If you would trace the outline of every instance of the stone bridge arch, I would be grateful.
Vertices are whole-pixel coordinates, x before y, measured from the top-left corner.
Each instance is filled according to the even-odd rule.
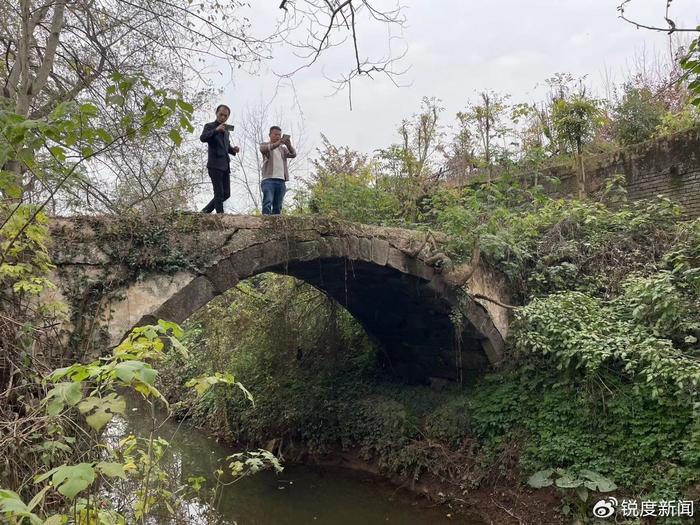
[[[472,294],[483,294],[503,302],[509,302],[503,278],[481,266],[477,267],[466,289],[454,288],[427,263],[429,245],[413,255],[423,243],[424,233],[401,229],[371,226],[306,217],[207,216],[198,214],[183,214],[160,217],[123,219],[86,217],[57,219],[52,226],[51,256],[56,266],[56,277],[61,294],[73,305],[72,331],[82,343],[82,354],[117,344],[132,327],[164,319],[181,323],[195,311],[242,280],[267,271],[296,277],[327,293],[347,309],[383,349],[396,375],[411,381],[426,381],[429,377],[456,378],[459,365],[466,371],[499,365],[504,358],[504,342],[508,327],[507,312],[490,302],[479,302]]]

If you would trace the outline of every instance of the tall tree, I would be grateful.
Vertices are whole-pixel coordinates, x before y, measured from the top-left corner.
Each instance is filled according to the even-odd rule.
[[[639,87],[627,82],[623,87],[622,95],[613,108],[614,124],[614,134],[621,145],[627,146],[639,143],[651,138],[659,125],[667,109],[662,101],[658,100],[650,90],[644,86]]]
[[[484,91],[478,94],[480,102],[467,106],[466,111],[458,113],[457,118],[462,121],[471,125],[474,130],[474,135],[478,140],[480,149],[488,175],[489,183],[493,178],[494,159],[496,152],[496,139],[503,138],[509,130],[505,123],[508,107],[506,103],[508,97],[491,91]]]
[[[638,29],[643,29],[666,33],[670,36],[679,33],[691,34],[692,39],[685,54],[681,54],[680,64],[685,72],[683,76],[680,80],[686,80],[690,89],[694,94],[692,102],[695,106],[700,107],[700,25],[695,27],[682,27],[678,25],[672,17],[671,9],[673,0],[667,0],[665,3],[665,11],[663,15],[664,23],[660,24],[653,23],[649,24],[641,22],[628,14],[628,10],[633,3],[633,0],[623,0],[617,7],[619,18],[633,25]]]
[[[393,57],[361,58],[357,33],[358,23],[403,24],[401,8],[381,9],[370,0],[347,0],[337,3],[308,0],[281,3],[282,15],[273,32],[262,37],[255,36],[250,20],[250,3],[237,0],[222,3],[214,0],[72,0],[10,0],[0,8],[0,42],[4,49],[3,96],[12,101],[14,112],[24,116],[43,117],[59,102],[73,99],[100,79],[115,71],[129,73],[136,70],[147,74],[155,70],[167,72],[181,80],[183,70],[200,76],[206,66],[200,60],[207,57],[226,60],[233,68],[271,58],[273,49],[283,42],[293,48],[303,50],[298,67],[309,67],[328,48],[340,45],[343,37],[352,36],[352,62],[347,78],[381,72],[392,76]]]
[[[456,128],[445,150],[445,170],[449,177],[454,178],[467,178],[476,167],[476,149],[474,132],[471,128],[471,123],[465,112],[458,112],[456,116]]]
[[[284,46],[296,51],[298,61],[289,65],[288,75],[302,67],[311,67],[329,48],[348,45],[348,72],[340,80],[341,84],[361,75],[385,74],[393,78],[395,57],[362,53],[358,27],[369,24],[402,25],[403,17],[400,7],[384,9],[369,0],[347,0],[337,3],[303,0],[252,6],[245,1],[188,0],[11,0],[0,4],[0,107],[23,117],[45,119],[60,103],[74,100],[89,101],[99,107],[102,118],[119,122],[133,118],[133,112],[142,109],[137,101],[135,107],[111,103],[121,95],[105,91],[115,74],[130,76],[137,73],[163,88],[183,93],[189,99],[207,100],[192,85],[203,78],[209,59],[223,60],[233,68],[253,66],[272,57],[274,51]],[[129,155],[133,150],[120,157],[115,150],[110,158],[100,158],[101,166],[91,165],[84,173],[83,184],[76,188],[99,203],[104,210],[129,206],[117,189],[133,176]],[[157,135],[140,138],[144,148],[161,156],[160,167],[171,173],[172,159]],[[250,22],[253,9],[274,12],[279,4],[274,29],[263,34]],[[154,189],[144,180],[133,180],[133,188],[145,188],[134,197],[142,202],[152,196]],[[48,181],[36,183],[35,176],[24,172],[25,190],[41,189]],[[111,170],[117,179],[109,195],[103,183]],[[17,174],[24,170],[15,162],[4,167]],[[164,177],[155,175],[150,182],[164,181]],[[83,201],[74,193],[71,198]]]
[[[576,95],[570,98],[563,98],[555,101],[552,111],[552,120],[557,137],[569,144],[576,157],[578,169],[578,177],[579,197],[583,197],[586,190],[586,177],[584,164],[582,158],[583,146],[592,136],[601,123],[600,118],[601,114],[597,102],[587,98],[583,95]]]
[[[439,117],[444,110],[437,98],[423,97],[420,112],[403,121],[398,129],[400,142],[396,143],[385,149],[379,150],[377,155],[383,172],[395,186],[396,192],[400,194],[405,206],[406,217],[410,220],[417,220],[419,203],[445,172],[437,164],[437,154],[444,151],[444,131]]]
[[[330,141],[323,133],[321,136],[322,146],[317,149],[318,157],[312,161],[314,171],[310,182],[315,182],[342,175],[356,176],[363,172],[368,165],[368,160],[367,156],[351,149],[347,146],[337,146]]]

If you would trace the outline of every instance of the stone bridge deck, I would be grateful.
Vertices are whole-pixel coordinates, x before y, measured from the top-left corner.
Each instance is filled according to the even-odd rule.
[[[74,349],[77,357],[116,343],[134,326],[162,318],[180,323],[202,306],[244,279],[266,271],[297,277],[330,295],[348,310],[383,349],[395,374],[410,381],[425,381],[429,377],[456,378],[458,364],[467,371],[500,364],[504,357],[504,341],[508,327],[507,312],[493,303],[476,301],[472,294],[482,294],[507,303],[509,298],[503,279],[483,266],[477,267],[465,288],[453,288],[445,277],[424,261],[430,256],[428,245],[412,256],[424,244],[422,232],[305,217],[216,215],[186,214],[140,218],[87,217],[59,218],[53,221],[51,254],[61,295],[73,305],[72,330],[81,346]]]

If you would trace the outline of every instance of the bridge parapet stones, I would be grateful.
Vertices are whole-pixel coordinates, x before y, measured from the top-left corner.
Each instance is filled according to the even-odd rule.
[[[307,217],[206,216],[188,213],[175,220],[157,216],[125,227],[112,217],[64,218],[53,221],[51,255],[57,267],[56,276],[65,298],[97,290],[106,296],[96,314],[109,335],[107,344],[115,345],[135,325],[153,322],[160,318],[181,322],[212,299],[250,276],[267,271],[290,275],[306,281],[336,298],[399,363],[404,355],[415,361],[399,365],[410,375],[445,376],[459,347],[463,353],[463,367],[479,367],[500,364],[504,358],[508,313],[493,303],[477,301],[463,290],[453,288],[423,260],[429,255],[426,246],[412,257],[423,241],[422,232],[357,224]],[[481,267],[473,275],[468,291],[484,294],[502,302],[509,302],[504,281],[492,271]],[[465,317],[462,341],[457,342],[450,315],[459,310]],[[133,266],[143,259],[146,269]],[[147,239],[151,233],[158,242]]]

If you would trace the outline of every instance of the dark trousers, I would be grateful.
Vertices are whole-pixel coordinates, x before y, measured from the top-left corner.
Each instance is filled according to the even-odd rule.
[[[286,185],[284,180],[275,178],[269,178],[263,180],[261,183],[261,189],[263,194],[262,211],[263,215],[280,214],[281,212],[283,200],[286,191]]]
[[[214,197],[202,210],[203,213],[209,213],[216,209],[216,213],[224,213],[223,203],[230,197],[230,170],[221,170],[212,168],[208,168],[209,175],[212,182]]]

